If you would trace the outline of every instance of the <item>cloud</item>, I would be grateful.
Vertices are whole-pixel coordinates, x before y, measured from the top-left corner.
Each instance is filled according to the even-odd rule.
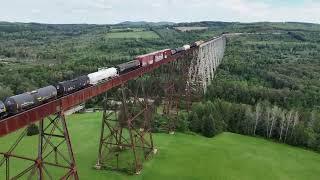
[[[239,21],[244,22],[267,21],[292,21],[313,22],[320,23],[320,2],[313,0],[284,0],[280,1],[276,0],[220,0],[216,1],[210,0],[137,0],[67,0],[30,0],[26,1],[16,0],[2,0],[0,8],[0,21],[12,21],[54,23],[87,23],[96,23],[100,24],[115,23],[128,20],[135,21],[145,20],[148,21],[167,21],[184,22],[209,20],[216,21]]]
[[[41,11],[38,9],[32,9],[31,12],[33,14],[39,14]]]

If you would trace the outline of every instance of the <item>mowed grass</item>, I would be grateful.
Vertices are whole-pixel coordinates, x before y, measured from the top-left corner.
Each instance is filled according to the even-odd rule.
[[[125,38],[144,39],[152,39],[159,38],[159,37],[155,32],[151,31],[137,31],[133,32],[111,32],[106,34],[107,39],[108,38],[115,39],[121,38]]]
[[[74,115],[67,117],[68,121],[69,132],[70,132],[79,173],[81,179],[98,179],[135,180],[150,179],[161,180],[165,179],[186,180],[210,179],[225,180],[278,180],[292,180],[296,179],[305,180],[318,180],[320,172],[320,154],[306,150],[282,144],[275,143],[262,139],[250,137],[229,133],[223,133],[215,137],[210,139],[199,136],[182,134],[178,133],[174,135],[162,134],[154,134],[154,141],[158,150],[158,154],[144,164],[143,170],[141,174],[132,176],[113,171],[92,169],[97,160],[98,143],[101,121],[101,113],[88,113],[86,114]],[[36,144],[31,144],[37,140],[37,137],[29,137],[24,140],[27,145],[21,152],[36,152]],[[0,151],[7,148],[15,136],[11,135],[0,139]],[[0,179],[4,178],[4,171],[0,171]],[[18,167],[22,164],[16,164],[12,166]]]

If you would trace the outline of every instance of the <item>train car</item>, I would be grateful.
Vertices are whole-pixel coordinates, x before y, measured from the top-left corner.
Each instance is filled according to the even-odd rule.
[[[170,57],[172,54],[171,49],[166,49],[164,50],[163,51],[164,57],[165,59]]]
[[[164,59],[164,55],[163,51],[157,51],[153,53],[154,57],[154,61],[157,62],[158,62]]]
[[[57,94],[57,90],[56,87],[55,87],[51,85],[49,86],[48,86],[35,90],[29,93],[34,96],[35,100],[40,103],[45,102],[51,99],[56,98],[58,93]]]
[[[0,103],[0,118],[4,116],[6,114],[7,110],[5,105],[1,100]]]
[[[140,61],[138,60],[134,60],[132,61],[131,61],[117,65],[116,67],[118,71],[118,74],[122,74],[128,72],[128,71],[136,69],[140,67]]]
[[[197,41],[191,44],[191,48],[197,47],[204,43],[204,41],[200,40],[201,41]]]
[[[171,57],[171,50],[169,49],[165,49],[163,50],[157,51],[153,53],[154,55],[154,61],[157,62],[158,62],[164,59],[169,57],[170,55]]]
[[[152,53],[148,53],[150,54],[141,55],[136,57],[135,60],[139,60],[140,61],[140,65],[143,67],[153,64],[154,60],[154,54]]]
[[[56,85],[56,89],[57,89],[58,96],[62,96],[76,91],[85,87],[89,85],[90,81],[89,77],[85,75],[86,76],[81,76],[72,80],[71,80],[60,82]]]
[[[183,47],[185,51],[191,48],[190,45],[184,45]]]
[[[37,103],[34,97],[34,96],[29,93],[24,93],[22,94],[21,94],[13,96],[6,98],[5,102],[4,103],[6,107],[8,113],[11,114],[15,114],[20,111],[28,109],[36,105]]]
[[[118,75],[117,69],[113,67],[111,68],[105,68],[101,69],[96,72],[89,74],[88,73],[89,84],[94,85],[95,85],[104,80],[106,80],[110,78],[114,77]]]
[[[178,53],[179,53],[185,50],[185,48],[184,47],[180,47],[175,49],[173,50],[175,50],[175,54]]]

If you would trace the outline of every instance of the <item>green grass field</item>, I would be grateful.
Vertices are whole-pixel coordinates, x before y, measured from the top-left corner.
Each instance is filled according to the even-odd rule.
[[[132,38],[136,39],[137,38],[150,39],[159,38],[159,37],[155,32],[151,31],[138,31],[134,32],[113,32],[107,33],[106,37],[109,38],[116,38],[114,39],[121,38]]]
[[[92,169],[96,162],[98,145],[98,139],[100,131],[100,121],[101,113],[89,113],[85,114],[68,116],[68,126],[70,131],[79,172],[81,179],[107,179],[130,180],[155,179],[196,180],[200,179],[235,180],[277,180],[292,180],[296,179],[307,180],[319,179],[320,169],[320,154],[306,150],[282,144],[275,143],[262,139],[250,137],[229,133],[224,133],[210,139],[199,136],[182,134],[169,135],[167,134],[154,134],[154,141],[158,149],[158,154],[144,164],[144,168],[141,174],[132,176],[117,172],[105,170],[99,170]],[[24,141],[25,148],[19,150],[19,152],[35,153],[37,147],[29,144],[36,142],[37,137],[28,137]],[[14,134],[0,139],[0,151],[6,149],[14,138]],[[0,171],[0,179],[4,179],[3,166]],[[18,168],[22,164],[10,164]]]

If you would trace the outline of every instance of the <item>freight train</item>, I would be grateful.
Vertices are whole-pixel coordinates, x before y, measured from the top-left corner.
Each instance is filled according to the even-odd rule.
[[[91,73],[87,75],[81,76],[71,80],[60,82],[53,86],[53,85],[48,86],[29,92],[24,93],[6,98],[4,101],[0,101],[0,119],[4,118],[8,116],[13,115],[39,105],[75,92],[87,87],[96,85],[100,83],[105,82],[113,78],[139,68],[148,66],[152,64],[160,61],[169,57],[173,55],[187,50],[198,46],[204,42],[202,41],[197,41],[189,45],[185,45],[181,47],[173,49],[166,49],[158,51],[143,55],[137,56],[134,60],[124,63],[118,65],[114,67],[108,68],[102,68],[95,72]]]

